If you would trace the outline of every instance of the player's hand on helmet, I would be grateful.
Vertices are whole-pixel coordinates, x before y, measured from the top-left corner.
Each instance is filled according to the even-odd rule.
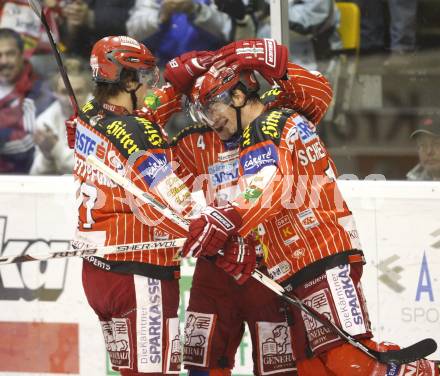
[[[182,256],[187,257],[212,256],[217,254],[219,250],[223,248],[224,244],[231,235],[237,234],[238,230],[242,223],[242,219],[238,212],[229,204],[225,206],[216,208],[209,206],[204,209],[199,217],[191,221],[188,234],[187,239],[182,249]]]
[[[76,114],[71,116],[65,122],[66,133],[67,137],[67,142],[70,149],[74,149],[75,143],[75,138],[77,122],[77,116]]]
[[[224,270],[229,274],[234,277],[237,283],[241,285],[247,281],[256,267],[256,249],[259,245],[254,234],[252,233],[245,238],[242,238],[237,236],[233,236],[228,239],[223,250],[223,255],[217,256],[216,265]]]
[[[195,80],[209,69],[212,63],[212,58],[215,52],[207,51],[192,51],[183,54],[180,56],[173,59],[166,64],[163,75],[165,80],[173,85],[173,87],[181,93],[187,93],[192,87]]]
[[[268,82],[273,82],[273,79],[278,79],[283,77],[287,73],[288,53],[288,49],[283,45],[279,44],[273,39],[246,39],[231,43],[218,50],[213,58],[213,61],[218,69],[222,66],[237,66],[240,71],[245,70],[257,70]]]

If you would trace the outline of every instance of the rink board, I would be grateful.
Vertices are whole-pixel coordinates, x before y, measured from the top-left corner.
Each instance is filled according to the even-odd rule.
[[[407,345],[426,337],[434,337],[440,344],[440,204],[440,183],[341,181],[340,187],[354,213],[367,259],[363,282],[371,319],[376,337]],[[116,374],[109,370],[99,325],[83,294],[81,283],[81,261],[74,258],[0,266],[0,375],[47,375],[78,374],[85,376]],[[73,179],[70,177],[0,177],[0,254],[21,254],[30,249],[51,250],[65,250],[76,226]],[[237,354],[234,376],[251,374],[251,349],[247,334]],[[186,260],[183,265],[182,292],[182,306],[187,302],[193,264],[192,260]],[[440,351],[433,358],[440,358]]]

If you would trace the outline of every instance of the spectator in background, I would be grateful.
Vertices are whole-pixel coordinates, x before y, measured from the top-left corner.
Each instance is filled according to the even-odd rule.
[[[228,14],[231,18],[233,31],[232,40],[250,39],[255,38],[256,34],[257,20],[254,13],[258,5],[257,5],[255,0],[245,0],[241,1],[229,0],[215,0],[215,3],[220,11]]]
[[[162,66],[175,57],[191,50],[216,50],[231,40],[233,31],[231,15],[219,10],[215,2],[208,0],[136,0],[134,7],[127,22],[127,31],[130,36],[138,40],[142,40],[159,60],[158,64]],[[241,4],[241,0],[236,3]]]
[[[65,128],[65,122],[69,117],[72,112],[72,108],[68,92],[60,75],[53,76],[53,87],[56,99],[47,109],[38,116],[36,128],[33,139],[36,146],[36,152],[30,174],[34,175],[51,174],[71,174],[73,170],[73,151],[68,147]],[[84,68],[84,64],[81,60],[74,58],[66,59],[64,63],[73,89],[79,105],[85,103],[92,90],[91,84],[89,78],[89,72]]]
[[[90,55],[91,49],[94,43],[104,37],[110,35],[126,35],[127,31],[125,26],[128,18],[129,12],[134,4],[134,0],[66,0],[66,4],[62,9],[65,27],[62,35],[62,39],[70,53],[74,54],[78,54],[88,59]]]
[[[397,59],[406,53],[415,51],[416,45],[416,21],[418,0],[387,0],[390,17],[389,33],[390,35],[390,49],[393,60]],[[387,26],[385,16],[385,11],[382,0],[352,0],[359,5],[362,14],[361,21],[361,48],[363,52],[372,53],[383,52],[385,49],[385,38]]]
[[[288,14],[290,34],[290,44],[289,48],[290,54],[290,59],[296,63],[310,70],[314,70],[318,69],[318,62],[323,62],[325,66],[320,66],[319,70],[325,72],[327,69],[327,64],[332,54],[332,50],[337,50],[342,48],[341,41],[337,29],[339,22],[339,13],[334,0],[309,0],[305,1],[297,0],[289,0],[288,4],[289,10]],[[258,37],[270,37],[270,18],[268,17],[261,24],[257,33]]]
[[[422,118],[416,130],[412,133],[410,137],[416,140],[419,159],[419,163],[413,169],[408,172],[407,177],[408,180],[417,181],[423,181],[440,180],[440,115],[436,114],[435,115]]]
[[[30,63],[23,57],[24,47],[23,41],[18,33],[11,29],[4,28],[0,30],[0,149],[0,173],[28,173],[34,157],[34,146],[32,135],[35,125],[35,117],[52,102],[53,98],[49,91],[44,87],[44,83],[37,78]]]
[[[44,28],[39,19],[29,5],[28,0],[2,0],[0,3],[0,28],[10,28],[20,34],[24,42],[24,57],[29,58],[35,53],[51,53],[51,48]],[[45,6],[45,14],[52,32],[56,41],[59,40],[58,28],[56,23],[59,0],[41,0],[41,4]]]

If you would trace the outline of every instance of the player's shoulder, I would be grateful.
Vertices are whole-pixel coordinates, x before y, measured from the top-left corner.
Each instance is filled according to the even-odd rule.
[[[175,146],[184,139],[190,137],[195,137],[211,132],[213,132],[213,130],[207,126],[198,124],[193,124],[188,126],[187,126],[180,131],[172,138],[171,142],[171,146]]]
[[[151,149],[164,148],[168,146],[158,125],[148,119],[128,114],[105,113],[100,111],[96,102],[91,101],[83,107],[80,113],[80,118],[97,132],[109,140],[124,156],[128,157],[135,152]]]
[[[280,97],[283,93],[281,89],[281,88],[276,87],[270,89],[266,91],[262,94],[260,96],[260,101],[261,101],[263,105],[268,106],[274,103],[278,103]]]
[[[294,110],[286,109],[274,109],[264,112],[251,122],[243,131],[242,146],[245,147],[253,145],[257,143],[270,140],[278,145],[280,142],[282,133],[287,121],[295,112]]]

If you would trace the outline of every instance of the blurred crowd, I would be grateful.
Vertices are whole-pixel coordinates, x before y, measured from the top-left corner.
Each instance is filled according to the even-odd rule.
[[[106,35],[128,35],[144,43],[156,56],[161,67],[174,57],[191,50],[214,50],[236,39],[259,37],[270,37],[270,7],[268,0],[41,0],[53,35],[61,52],[74,91],[80,104],[90,97],[92,89],[87,58],[93,44]],[[0,173],[19,174],[70,174],[73,167],[73,155],[66,142],[64,121],[72,114],[69,96],[58,72],[48,38],[39,19],[29,6],[27,0],[0,0]],[[343,48],[339,32],[341,19],[337,3],[333,0],[288,0],[288,11],[291,60],[309,69],[318,69],[331,75],[332,60]],[[387,52],[387,64],[404,63],[406,54],[412,54],[417,49],[416,38],[417,0],[352,0],[361,10],[361,55]],[[436,117],[431,117],[432,131],[426,130],[426,123],[420,124],[422,131],[413,135],[416,149],[435,156],[424,159],[440,165],[439,124]],[[418,173],[425,163],[421,158],[421,165],[409,175],[412,179],[425,180],[439,179],[438,173]],[[434,142],[425,141],[427,136],[434,137]]]

